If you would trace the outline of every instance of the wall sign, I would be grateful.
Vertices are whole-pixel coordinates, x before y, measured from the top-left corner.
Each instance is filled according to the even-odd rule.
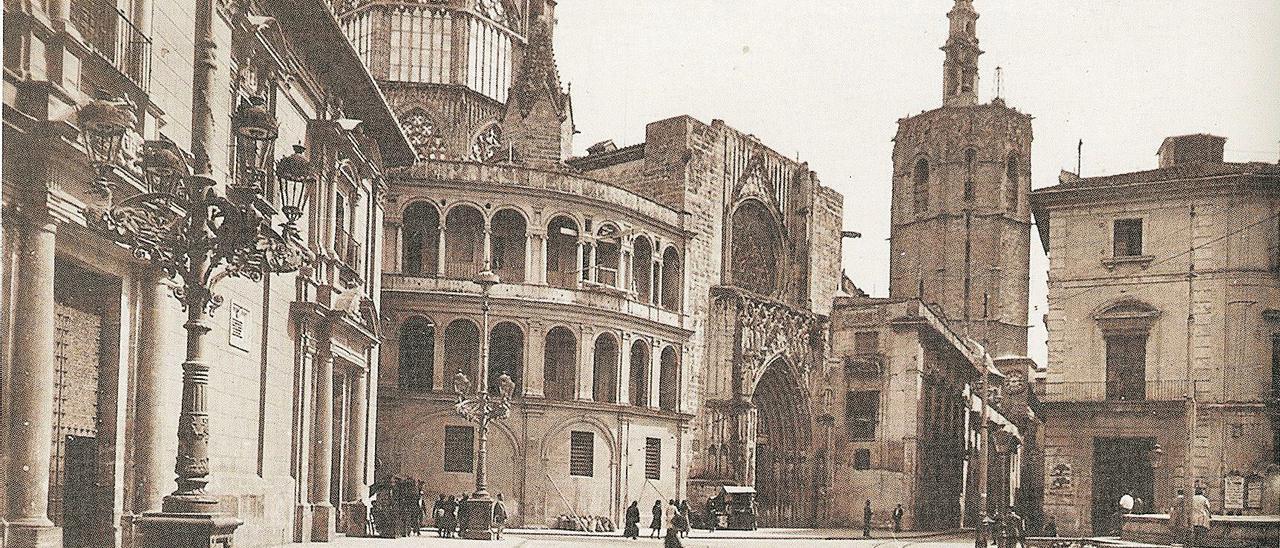
[[[1231,475],[1223,478],[1223,508],[1226,510],[1243,510],[1245,503],[1245,477],[1238,475]]]
[[[250,351],[249,328],[249,310],[239,304],[232,302],[229,307],[229,320],[228,324],[229,340],[230,346],[241,350]]]

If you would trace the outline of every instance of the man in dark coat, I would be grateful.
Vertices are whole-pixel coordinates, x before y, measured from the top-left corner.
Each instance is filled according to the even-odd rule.
[[[656,500],[652,508],[651,531],[651,538],[659,538],[662,525],[663,508],[661,500]]]
[[[442,493],[433,505],[432,514],[435,525],[437,529],[438,536],[445,537],[444,517],[446,501],[445,495]]]
[[[871,538],[871,525],[873,513],[871,501],[866,499],[863,511],[863,538]]]
[[[503,531],[505,527],[505,523],[508,517],[504,503],[502,494],[497,494],[496,499],[493,505],[493,511],[492,522],[496,529],[496,538],[501,540]]]
[[[638,538],[639,531],[640,513],[637,501],[633,501],[628,507],[626,511],[624,533],[624,537],[629,538],[634,540]]]
[[[892,515],[894,526],[893,533],[900,533],[902,529],[902,519],[905,512],[901,503],[898,503],[895,508]]]

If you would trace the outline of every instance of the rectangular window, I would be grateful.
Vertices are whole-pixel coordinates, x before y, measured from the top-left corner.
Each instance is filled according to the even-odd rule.
[[[850,440],[874,440],[878,418],[879,391],[852,391],[847,394],[846,403],[846,421]]]
[[[871,468],[870,457],[870,450],[865,448],[858,448],[860,449],[855,449],[853,463],[854,469],[859,470],[867,470]]]
[[[571,436],[570,461],[570,476],[593,477],[594,440],[594,434],[590,432],[572,431]]]
[[[1113,228],[1113,249],[1115,257],[1134,257],[1143,255],[1142,237],[1143,228],[1141,219],[1123,219],[1114,221]]]
[[[879,349],[879,331],[861,331],[855,333],[855,350],[858,355],[866,355],[878,353]]]
[[[444,472],[458,472],[471,473],[473,469],[474,428],[469,426],[445,426],[444,437]]]
[[[1271,393],[1270,398],[1273,400],[1280,399],[1280,334],[1273,334],[1272,342],[1271,371],[1272,375],[1271,380]],[[1280,455],[1280,446],[1277,446],[1277,451]]]
[[[646,438],[645,455],[645,479],[660,480],[661,458],[661,438]]]
[[[1147,340],[1147,333],[1118,333],[1105,336],[1106,352],[1106,399],[1111,400],[1145,400],[1145,348]]]

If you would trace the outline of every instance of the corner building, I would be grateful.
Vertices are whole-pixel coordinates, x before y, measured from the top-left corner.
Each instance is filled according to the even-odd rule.
[[[360,529],[344,518],[367,497],[373,466],[372,434],[379,344],[380,246],[386,167],[413,163],[412,150],[385,101],[323,1],[216,2],[201,0],[137,0],[121,11],[114,1],[53,0],[4,4],[3,223],[0,227],[0,461],[3,477],[0,544],[8,548],[39,546],[138,546],[143,541],[139,518],[162,507],[162,497],[174,491],[187,317],[160,269],[90,229],[83,208],[103,201],[76,112],[97,94],[127,99],[134,123],[125,134],[109,178],[117,201],[152,191],[137,163],[144,143],[167,139],[187,156],[203,145],[219,190],[244,181],[245,142],[234,138],[230,123],[238,105],[251,96],[261,98],[280,127],[268,160],[280,159],[301,143],[319,176],[297,228],[315,260],[307,269],[262,279],[228,277],[212,289],[224,299],[210,316],[208,393],[209,493],[218,498],[218,510],[244,522],[234,531],[235,546],[269,546],[295,541],[328,541],[339,530]],[[282,188],[271,183],[259,197],[279,210]],[[197,62],[215,65],[205,88],[196,82]],[[213,122],[198,136],[202,107],[208,107]],[[211,58],[195,55],[205,40],[213,46]]]
[[[1280,165],[1223,161],[1224,138],[1203,134],[1168,137],[1159,148],[1159,167],[1144,171],[1082,178],[1064,171],[1058,184],[1035,190],[1032,199],[1039,235],[1049,255],[1048,370],[1039,395],[1044,404],[1044,506],[1064,534],[1087,534],[1113,530],[1116,503],[1127,488],[1159,512],[1172,506],[1178,489],[1204,488],[1213,508],[1215,533],[1225,512],[1244,516],[1279,513],[1277,398],[1280,383],[1280,225],[1276,222],[1280,194]]]
[[[488,338],[491,377],[506,371],[519,386],[512,414],[490,433],[490,491],[504,493],[519,523],[550,526],[561,515],[604,515],[617,523],[630,500],[688,499],[698,507],[722,485],[756,485],[765,523],[812,523],[816,515],[815,489],[828,483],[816,446],[822,440],[813,398],[825,364],[826,318],[839,281],[841,196],[819,184],[811,170],[719,121],[708,124],[683,116],[648,124],[645,143],[618,149],[608,141],[591,147],[587,156],[571,159],[572,101],[558,83],[552,44],[554,1],[520,3],[483,0],[416,6],[374,1],[339,11],[345,27],[387,94],[418,153],[419,163],[394,175],[387,214],[383,296],[387,350],[382,356],[378,429],[379,475],[409,475],[425,480],[428,494],[469,492],[474,478],[472,426],[454,416],[452,391],[444,385],[457,369],[479,372],[483,326],[480,287],[470,280],[488,264],[503,282],[493,288]]]

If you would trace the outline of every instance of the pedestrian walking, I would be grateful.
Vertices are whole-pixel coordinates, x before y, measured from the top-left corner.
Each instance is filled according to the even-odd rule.
[[[1169,524],[1174,536],[1175,541],[1180,544],[1187,545],[1188,535],[1190,527],[1189,518],[1190,516],[1187,497],[1184,489],[1177,489],[1177,494],[1174,502],[1168,511],[1170,518]]]
[[[895,508],[892,515],[894,526],[893,533],[900,533],[902,529],[902,519],[905,512],[901,503],[898,503]]]
[[[680,531],[683,537],[687,538],[691,532],[692,526],[692,514],[690,505],[687,499],[680,501],[679,510],[680,515],[683,519],[682,527]]]
[[[423,481],[419,480],[415,484],[415,489],[413,495],[413,535],[420,536],[423,525],[425,512],[425,503],[422,491],[423,485]]]
[[[638,506],[638,501],[632,501],[626,511],[625,520],[624,537],[634,540],[638,538],[639,530],[639,523],[641,518]]]
[[[680,539],[679,534],[679,530],[673,527],[669,527],[664,538],[664,548],[683,548],[683,544]]]
[[[442,529],[446,538],[452,538],[455,534],[457,526],[457,516],[458,502],[454,495],[450,495],[444,504],[442,519]]]
[[[1202,542],[1207,535],[1211,520],[1210,502],[1205,495],[1202,487],[1196,487],[1195,494],[1191,502],[1190,514],[1189,519],[1191,527],[1192,536],[1189,546],[1193,548],[1200,546]]]
[[[651,529],[651,533],[650,538],[659,538],[662,524],[662,520],[663,512],[661,500],[656,500],[652,508]]]
[[[715,501],[714,497],[709,497],[706,503],[705,510],[705,523],[706,527],[710,532],[714,532],[718,523],[718,518],[715,511]]]
[[[492,522],[496,530],[496,539],[501,539],[505,527],[505,523],[507,519],[507,512],[503,500],[502,494],[497,494],[495,502],[493,506],[493,511]]]
[[[466,504],[470,496],[464,493],[459,497],[457,511],[457,523],[456,527],[459,537],[461,537],[467,526],[470,518],[468,505]]]
[[[433,506],[432,513],[434,523],[439,537],[445,537],[445,528],[444,517],[446,501],[445,495],[441,493]]]
[[[868,498],[865,502],[863,513],[863,538],[871,538],[871,525],[873,513],[871,502]]]

